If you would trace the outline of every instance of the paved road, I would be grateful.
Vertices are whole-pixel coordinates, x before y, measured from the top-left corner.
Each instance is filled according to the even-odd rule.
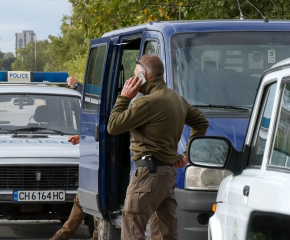
[[[54,234],[58,230],[63,226],[59,221],[50,221],[46,220],[36,221],[16,221],[0,220],[0,240],[41,240],[45,239],[49,240]],[[90,239],[89,233],[87,225],[82,224],[80,228],[72,239],[77,240]]]

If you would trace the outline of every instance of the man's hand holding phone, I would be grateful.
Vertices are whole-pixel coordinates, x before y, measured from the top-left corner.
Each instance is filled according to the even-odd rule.
[[[142,83],[142,81],[136,81],[139,79],[138,76],[133,76],[128,80],[126,81],[122,91],[121,96],[123,96],[131,100],[137,95],[140,89],[140,87]]]

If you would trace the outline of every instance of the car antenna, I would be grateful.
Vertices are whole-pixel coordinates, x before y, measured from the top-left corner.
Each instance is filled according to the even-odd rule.
[[[240,14],[240,20],[244,20],[245,18],[243,14],[242,13],[240,5],[239,0],[237,0],[237,2]]]
[[[264,22],[269,22],[268,18],[264,16],[258,8],[253,5],[250,1],[246,0],[246,2],[248,2],[252,7],[256,9],[256,11],[258,11],[264,20]]]

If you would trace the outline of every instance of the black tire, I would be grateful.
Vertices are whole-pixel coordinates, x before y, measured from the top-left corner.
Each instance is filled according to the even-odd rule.
[[[107,220],[105,219],[97,219],[98,223],[98,240],[121,240],[121,229],[119,228],[117,228]]]

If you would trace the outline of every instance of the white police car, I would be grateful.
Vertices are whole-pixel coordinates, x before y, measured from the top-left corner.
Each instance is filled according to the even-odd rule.
[[[81,94],[74,90],[56,86],[50,86],[49,83],[56,84],[66,84],[67,73],[19,72],[0,72],[0,217],[12,220],[58,219],[64,221],[70,212],[78,185],[79,147],[68,142],[68,136],[78,135],[80,131],[79,123]]]
[[[233,174],[223,180],[218,190],[217,203],[214,207],[215,213],[210,219],[209,228],[209,239],[214,240],[241,240],[246,239],[246,231],[252,211],[262,211],[290,215],[290,207],[289,203],[290,199],[290,58],[275,65],[263,74],[257,94],[243,149],[241,152],[236,150],[228,139],[221,137],[198,137],[191,140],[189,145],[188,152],[189,161],[196,166],[205,166],[209,168],[222,169],[230,170]],[[263,228],[264,230],[251,232],[248,239],[290,239],[289,235],[281,238],[272,235],[268,228]],[[282,220],[279,224],[283,224]]]

